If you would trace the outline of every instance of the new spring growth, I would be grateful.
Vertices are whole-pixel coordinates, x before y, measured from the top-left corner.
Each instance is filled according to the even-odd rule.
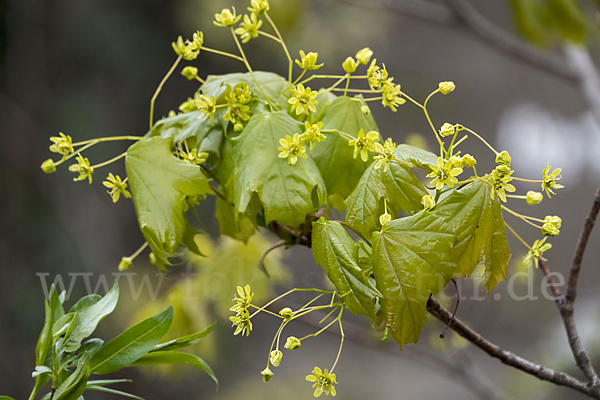
[[[64,158],[74,151],[72,143],[72,138],[68,135],[63,134],[65,133],[60,132],[58,137],[51,137],[50,139],[53,143],[49,148],[51,152],[61,154]]]
[[[284,346],[286,349],[291,350],[295,350],[299,349],[301,345],[301,341],[297,338],[293,336],[289,336],[291,337],[288,337]]]
[[[182,71],[181,74],[189,80],[193,80],[198,78],[198,69],[195,67],[190,66],[186,66]]]
[[[454,135],[455,131],[455,126],[449,123],[444,123],[440,129],[439,132],[440,136],[444,137]]]
[[[279,350],[272,350],[270,354],[270,360],[271,364],[275,367],[277,367],[279,366],[282,359],[283,353]]]
[[[474,167],[476,164],[477,163],[475,158],[472,156],[468,154],[465,154],[465,155],[461,157],[462,165],[463,167],[468,168]]]
[[[309,87],[305,88],[302,84],[298,84],[292,91],[294,96],[289,99],[288,103],[292,105],[291,110],[298,115],[304,112],[307,116],[309,112],[316,112],[316,106],[318,102],[316,98],[318,94],[316,91],[312,91]]]
[[[547,167],[543,170],[542,175],[543,175],[542,180],[542,190],[546,191],[547,196],[550,198],[550,193],[555,194],[552,188],[557,189],[564,188],[564,186],[555,182],[561,178],[560,174],[562,170],[560,167],[551,172],[551,168],[548,164]]]
[[[90,184],[92,183],[92,175],[94,168],[90,166],[89,160],[87,158],[83,158],[79,153],[76,158],[77,164],[73,164],[68,167],[69,171],[79,173],[78,177],[74,178],[74,181],[78,181],[83,180],[87,178]]]
[[[293,316],[293,312],[291,308],[288,307],[282,308],[279,313],[279,314],[288,321],[290,321]]]
[[[373,52],[370,48],[366,47],[357,52],[355,56],[357,62],[360,64],[367,65],[370,60],[373,54]]]
[[[511,176],[514,171],[509,167],[505,165],[498,165],[492,172],[492,177],[488,181],[492,187],[491,194],[493,200],[496,193],[503,202],[506,202],[506,192],[515,192],[516,188],[508,182],[514,180]]]
[[[455,85],[453,82],[449,81],[445,82],[440,82],[439,85],[439,89],[442,94],[447,94],[451,92],[455,89]]]
[[[300,139],[300,136],[297,132],[293,137],[293,138],[288,135],[287,134],[285,139],[280,139],[279,142],[281,146],[278,149],[280,152],[278,156],[280,158],[288,158],[288,165],[294,165],[297,161],[299,156],[304,159],[308,158],[307,157],[306,150],[302,145],[304,141]]]
[[[546,236],[557,236],[560,232],[559,230],[561,226],[562,221],[560,217],[556,216],[546,216],[543,222],[542,233]]]
[[[460,175],[464,171],[459,167],[453,167],[452,162],[444,160],[442,157],[438,157],[437,161],[437,165],[430,165],[432,172],[427,175],[427,177],[434,178],[429,185],[436,187],[436,190],[441,190],[446,184],[449,188],[453,188],[456,183],[458,183],[456,176]]]
[[[537,269],[539,264],[539,259],[543,257],[543,253],[548,250],[553,246],[549,243],[544,243],[547,239],[546,237],[540,240],[536,240],[531,247],[528,253],[524,258],[523,261],[525,265],[530,266],[533,264]]]
[[[383,146],[379,143],[374,143],[375,150],[380,154],[374,155],[374,160],[376,160],[374,167],[375,170],[379,169],[384,164],[384,172],[386,172],[390,163],[395,159],[394,153],[396,148],[396,144],[392,140],[391,138],[387,138]]]
[[[326,136],[320,132],[322,127],[323,127],[323,123],[319,121],[315,124],[311,124],[308,122],[305,123],[305,132],[300,135],[300,140],[307,141],[310,145],[310,149],[312,150],[315,144],[322,141],[326,141]]]
[[[269,10],[269,4],[267,0],[251,0],[251,7],[247,8],[249,12],[258,16],[260,16]]]
[[[348,142],[350,146],[354,146],[354,150],[353,157],[356,159],[360,151],[362,161],[367,163],[368,157],[368,152],[377,150],[374,145],[375,142],[379,141],[379,133],[374,131],[369,131],[366,135],[362,129],[358,133],[357,138]]]
[[[295,60],[295,63],[302,68],[306,70],[315,70],[323,66],[323,63],[316,65],[318,54],[319,53],[311,52],[305,55],[304,51],[300,50],[299,52],[301,60]]]
[[[263,375],[263,380],[265,383],[269,382],[269,381],[274,374],[273,373],[269,368],[268,365],[261,373],[262,377]]]
[[[335,374],[331,373],[325,368],[324,373],[319,367],[315,367],[312,372],[312,374],[307,376],[306,380],[310,382],[314,382],[312,387],[315,388],[314,396],[319,397],[323,392],[327,395],[331,394],[332,396],[336,396],[336,391],[333,385],[337,383]]]
[[[103,182],[103,185],[109,189],[108,194],[112,197],[113,203],[116,203],[119,199],[122,194],[126,198],[131,198],[131,194],[127,190],[127,183],[121,180],[120,176],[109,173],[107,180]]]
[[[56,166],[53,160],[52,159],[48,159],[41,164],[41,169],[46,173],[52,173],[56,171]]]
[[[424,208],[424,210],[428,210],[432,209],[435,205],[436,203],[434,198],[430,195],[424,195],[421,200],[421,204],[423,204]]]
[[[539,192],[532,191],[528,191],[526,195],[526,200],[529,205],[535,205],[540,203],[543,199],[543,194]]]
[[[510,166],[511,161],[511,157],[507,151],[501,151],[503,152],[497,154],[495,161],[498,164],[506,166]]]
[[[373,59],[370,66],[367,71],[367,75],[368,81],[370,86],[373,90],[382,88],[386,84],[388,77],[388,73],[383,63],[383,69],[376,65],[376,59]]]
[[[177,41],[172,43],[172,46],[176,54],[180,56],[187,61],[196,59],[200,52],[201,47],[203,44],[203,33],[200,31],[196,31],[193,35],[192,41],[188,41],[190,40],[184,42],[181,36],[178,37]]]
[[[399,96],[401,96],[401,86],[392,82],[394,78],[388,78],[382,88],[382,105],[385,107],[389,107],[393,112],[397,112],[396,106],[404,104],[407,101]]]
[[[118,270],[120,271],[124,271],[129,269],[132,265],[132,261],[133,261],[132,257],[122,257],[122,258],[118,266]]]
[[[213,21],[213,24],[220,27],[226,27],[231,26],[237,23],[242,17],[241,15],[237,17],[235,7],[232,6],[232,11],[229,9],[224,9],[219,13],[215,13],[215,21]]]
[[[351,57],[347,57],[347,59],[343,62],[342,66],[345,72],[349,74],[350,74],[356,71],[357,65],[356,61]]]
[[[258,20],[256,14],[253,13],[249,16],[244,14],[243,21],[240,27],[236,28],[234,32],[241,37],[242,43],[246,43],[250,41],[250,40],[259,36],[259,31],[264,21]]]

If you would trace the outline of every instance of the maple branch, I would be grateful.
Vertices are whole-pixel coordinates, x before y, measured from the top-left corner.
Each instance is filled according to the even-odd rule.
[[[545,381],[551,382],[557,385],[571,388],[585,394],[590,397],[600,400],[600,391],[595,387],[579,380],[572,376],[532,362],[502,348],[486,339],[478,333],[467,326],[460,319],[454,318],[451,322],[452,313],[444,308],[431,296],[427,303],[427,308],[430,313],[444,323],[450,323],[450,327],[457,333],[487,353],[492,357],[499,359],[502,363],[506,364]]]

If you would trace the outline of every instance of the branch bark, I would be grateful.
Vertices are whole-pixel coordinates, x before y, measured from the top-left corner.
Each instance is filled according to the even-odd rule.
[[[594,387],[577,379],[572,376],[532,362],[502,348],[486,339],[478,333],[467,326],[459,318],[454,318],[451,323],[452,314],[441,306],[433,297],[430,297],[427,304],[428,311],[437,318],[444,323],[450,323],[451,328],[460,335],[487,353],[492,357],[499,359],[502,363],[506,364],[545,381],[551,382],[557,385],[571,388],[596,399],[600,399],[600,392]]]

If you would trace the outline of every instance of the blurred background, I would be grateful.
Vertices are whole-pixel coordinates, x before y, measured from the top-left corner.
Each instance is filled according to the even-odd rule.
[[[132,254],[143,241],[130,200],[113,204],[102,183],[104,172],[95,174],[93,185],[76,181],[65,167],[48,176],[38,166],[51,155],[49,137],[64,132],[78,141],[102,136],[141,135],[147,132],[150,97],[175,59],[171,44],[180,34],[185,38],[202,29],[207,47],[236,52],[230,35],[212,24],[214,13],[232,5],[243,13],[250,2],[211,0],[0,0],[0,213],[0,393],[24,399],[33,386],[34,348],[43,323],[44,290],[59,276],[70,297],[67,307],[91,289],[103,294],[102,276],[111,281],[121,257]],[[472,1],[474,7],[463,8],[465,1],[385,0],[271,0],[271,12],[294,58],[299,50],[318,52],[323,73],[340,74],[342,61],[368,45],[406,93],[421,101],[445,79],[456,82],[454,93],[434,97],[429,104],[434,123],[460,123],[478,132],[497,148],[509,150],[517,176],[540,180],[544,166],[562,167],[564,189],[534,208],[518,203],[513,208],[540,217],[559,214],[563,221],[561,235],[550,240],[549,267],[566,277],[578,235],[600,180],[600,92],[594,60],[598,61],[598,4],[593,2],[551,1]],[[330,367],[340,345],[336,329],[305,342],[298,352],[287,352],[269,385],[260,378],[277,325],[275,319],[259,316],[249,337],[234,336],[227,319],[235,286],[250,283],[263,301],[292,287],[326,287],[322,270],[315,266],[310,249],[296,248],[272,253],[266,261],[273,276],[269,282],[256,267],[257,258],[275,239],[267,235],[252,239],[248,246],[226,239],[219,242],[213,202],[205,201],[197,210],[206,232],[197,239],[210,258],[188,260],[160,278],[146,256],[138,258],[127,280],[130,290],[122,290],[118,310],[100,324],[98,334],[107,341],[132,324],[173,304],[176,316],[173,335],[183,336],[217,321],[217,329],[194,350],[213,367],[222,385],[217,393],[208,376],[190,366],[173,369],[133,369],[115,374],[135,379],[119,388],[149,399],[312,399],[311,384],[303,380],[315,366]],[[364,319],[348,316],[346,341],[337,370],[337,398],[476,399],[575,399],[581,396],[507,367],[451,334],[439,340],[443,325],[431,317],[417,345],[407,345],[402,352],[390,338],[382,343]],[[527,358],[581,378],[571,356],[555,303],[543,297],[541,272],[520,265],[526,249],[509,235],[512,255],[508,282],[499,284],[485,301],[480,294],[478,279],[459,281],[463,298],[457,316],[492,341]],[[592,233],[579,284],[576,317],[584,343],[596,366],[600,366],[600,296],[597,288],[600,281],[600,232]],[[395,113],[375,105],[371,106],[382,136],[425,146],[435,144],[421,111],[407,102]],[[244,47],[254,69],[286,74],[287,66],[282,49],[273,42],[261,37]],[[164,88],[157,101],[155,117],[165,116],[198,88],[179,74],[180,67]],[[242,71],[237,61],[204,52],[193,64],[202,76]],[[536,6],[566,3],[565,25],[548,34],[551,21]],[[87,155],[98,163],[122,152],[128,144],[119,142],[94,147]],[[508,215],[507,220],[530,243],[541,234]],[[488,150],[472,138],[463,145],[463,152],[477,156]],[[305,335],[317,329],[310,323],[295,323],[286,335]],[[541,53],[560,65],[555,66],[527,61]],[[507,47],[498,47],[495,34],[510,39]],[[541,189],[537,184],[517,187],[522,192]],[[493,167],[480,156],[480,172]],[[90,393],[90,399],[117,397]],[[124,175],[122,163],[111,170]],[[303,301],[301,295],[280,305]],[[452,309],[450,296],[439,296]],[[510,43],[521,45],[517,57]]]

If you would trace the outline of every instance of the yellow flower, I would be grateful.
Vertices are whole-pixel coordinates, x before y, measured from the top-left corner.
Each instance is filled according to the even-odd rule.
[[[316,65],[317,59],[319,54],[315,52],[310,52],[306,55],[304,51],[300,50],[299,53],[302,60],[295,60],[295,63],[302,68],[306,70],[315,70],[323,66],[323,63]]]
[[[300,134],[300,139],[306,141],[310,143],[310,149],[313,149],[315,143],[326,140],[326,136],[321,133],[321,129],[323,126],[323,122],[318,122],[315,124],[311,124],[307,121],[305,124],[305,131],[301,136]]]
[[[109,173],[107,180],[103,182],[103,185],[111,190],[108,192],[111,196],[114,204],[119,200],[121,194],[126,198],[131,198],[131,194],[127,190],[127,184],[121,180],[120,176]]]
[[[241,37],[243,43],[246,43],[252,39],[258,37],[260,28],[264,22],[261,20],[257,20],[256,14],[252,13],[249,18],[249,15],[244,15],[243,21],[240,26],[234,32]]]
[[[51,137],[50,139],[53,143],[49,148],[51,152],[58,153],[63,155],[63,160],[66,156],[74,151],[72,144],[72,138],[68,135],[63,134],[65,133],[60,132],[58,137]]]
[[[356,53],[355,57],[359,64],[362,64],[367,65],[370,60],[373,54],[373,52],[369,47],[365,47]]]
[[[451,92],[455,89],[455,85],[453,82],[449,81],[445,82],[440,82],[439,85],[439,89],[442,94],[447,94]]]
[[[353,156],[356,159],[360,151],[362,161],[365,162],[368,160],[368,151],[376,151],[374,143],[379,140],[379,136],[378,132],[372,131],[369,132],[365,135],[362,129],[358,133],[357,139],[349,141],[349,146],[355,146]]]
[[[241,15],[239,16],[236,15],[235,7],[232,6],[232,11],[229,9],[223,9],[221,13],[215,14],[215,21],[213,21],[214,25],[221,27],[225,27],[233,25],[239,21],[242,17]]]
[[[386,172],[390,163],[395,159],[394,153],[396,148],[396,144],[392,140],[391,138],[387,138],[383,146],[379,143],[375,143],[374,146],[376,150],[379,154],[373,157],[377,161],[373,169],[378,169],[385,163],[384,172]]]
[[[323,392],[327,395],[331,394],[332,396],[336,396],[336,391],[333,384],[337,384],[336,378],[336,374],[330,373],[326,368],[323,372],[320,368],[316,367],[312,370],[312,374],[307,376],[306,380],[310,382],[314,382],[313,388],[315,388],[314,397],[319,397]]]
[[[540,203],[543,199],[543,194],[539,192],[529,191],[528,191],[526,195],[526,200],[529,205],[535,205]]]
[[[302,84],[298,84],[296,88],[292,89],[294,96],[288,100],[288,103],[292,105],[292,112],[294,111],[298,115],[303,112],[307,114],[310,112],[315,112],[317,103],[319,102],[315,99],[318,93],[316,91],[312,91],[309,87],[305,88]]]
[[[550,249],[553,246],[549,243],[544,244],[546,237],[543,238],[543,239],[535,241],[528,253],[525,257],[523,261],[526,265],[531,266],[532,261],[536,268],[538,268],[539,258],[542,258],[544,252]]]
[[[74,178],[74,181],[79,181],[88,178],[91,185],[92,181],[92,175],[94,168],[90,166],[89,160],[86,158],[84,158],[79,154],[76,159],[78,163],[73,165],[69,166],[69,171],[79,173],[78,177]]]
[[[248,11],[258,16],[259,16],[268,11],[270,7],[269,8],[269,4],[267,0],[251,0],[251,7],[248,8]]]
[[[440,136],[444,137],[452,135],[454,135],[455,131],[455,126],[449,123],[444,123],[439,131]]]
[[[347,57],[347,59],[343,62],[342,66],[345,72],[349,74],[353,73],[356,69],[357,68],[357,64],[355,60],[351,57]]]
[[[432,172],[426,176],[434,178],[429,185],[434,186],[437,190],[441,190],[446,184],[451,189],[458,181],[458,179],[454,177],[459,175],[463,172],[462,168],[453,168],[451,161],[445,161],[442,157],[438,157],[437,161],[437,165],[430,165]]]
[[[423,205],[425,210],[429,210],[433,208],[435,205],[435,199],[430,195],[426,195],[422,197],[421,202]]]
[[[288,158],[288,164],[293,165],[297,162],[299,156],[304,159],[307,159],[306,150],[302,145],[304,140],[300,140],[299,134],[295,133],[293,138],[288,135],[287,134],[285,139],[280,139],[279,142],[281,146],[277,149],[282,152],[277,156],[280,158]]]
[[[556,194],[551,190],[552,188],[559,189],[565,187],[555,182],[561,178],[560,174],[563,169],[559,168],[550,173],[551,168],[549,165],[543,170],[542,185],[542,190],[545,190],[548,196],[551,197],[549,193]]]

